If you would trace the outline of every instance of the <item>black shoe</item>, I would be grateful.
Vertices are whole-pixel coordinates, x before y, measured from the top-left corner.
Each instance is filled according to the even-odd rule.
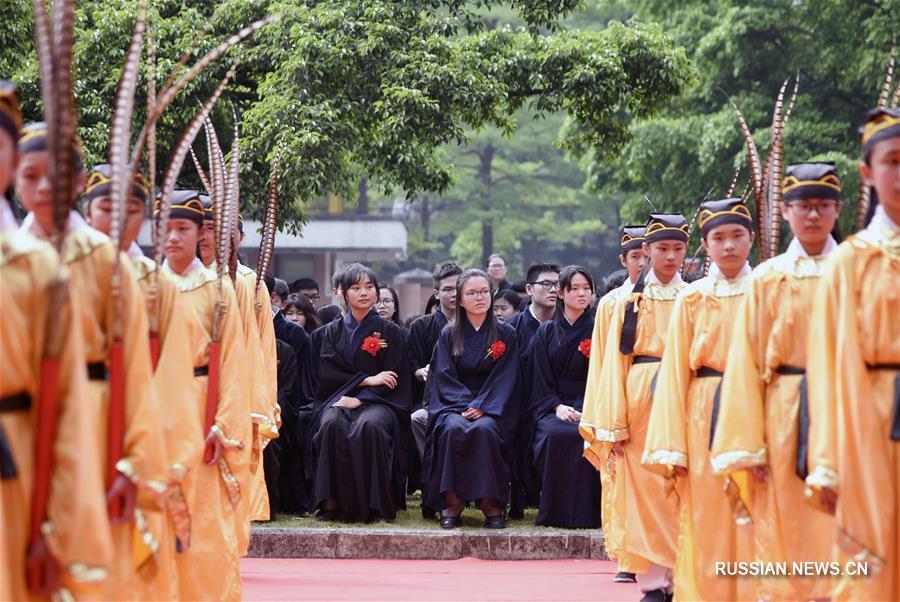
[[[442,516],[440,520],[440,527],[443,529],[452,529],[456,528],[461,527],[462,523],[461,516]]]
[[[324,522],[329,521],[333,521],[337,520],[338,516],[338,511],[335,509],[321,509],[315,517],[316,521]]]
[[[484,528],[491,529],[505,529],[507,526],[507,522],[502,514],[498,514],[490,517],[486,517],[484,523]]]
[[[649,592],[646,592],[644,596],[642,597],[640,602],[669,602],[670,598],[669,594],[665,590],[661,589],[657,589]]]
[[[434,520],[437,516],[437,511],[428,506],[423,504],[421,507],[421,514],[424,520]]]
[[[636,583],[636,575],[633,573],[621,571],[615,575],[614,580],[615,583]]]

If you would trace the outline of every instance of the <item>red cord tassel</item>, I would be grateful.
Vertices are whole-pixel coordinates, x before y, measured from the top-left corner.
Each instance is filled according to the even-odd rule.
[[[161,349],[159,334],[155,332],[151,332],[149,336],[150,350],[151,355],[152,369],[154,374],[158,365]]]
[[[37,408],[37,431],[35,441],[35,473],[34,486],[31,504],[30,539],[29,549],[41,535],[41,526],[47,518],[47,509],[49,497],[53,458],[53,444],[55,440],[58,415],[58,392],[59,362],[57,358],[44,357],[41,364],[39,397]],[[32,570],[26,576],[28,588],[33,591],[38,591],[41,586],[43,575]]]
[[[107,487],[111,487],[118,475],[116,464],[122,457],[124,441],[125,421],[125,388],[124,353],[121,339],[115,339],[110,347],[109,356],[110,373],[109,378],[109,390],[107,466]],[[108,515],[112,520],[121,517],[123,509],[120,498],[115,498],[108,505]]]
[[[218,392],[220,361],[220,342],[214,341],[209,344],[208,373],[206,403],[205,424],[205,434],[208,434],[215,422],[215,418],[218,402]],[[207,462],[211,461],[215,453],[214,446],[211,442],[206,447],[204,451],[204,461]]]

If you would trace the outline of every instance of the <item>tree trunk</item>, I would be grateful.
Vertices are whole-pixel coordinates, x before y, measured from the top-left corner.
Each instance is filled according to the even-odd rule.
[[[478,178],[482,189],[482,208],[485,213],[491,210],[492,202],[492,165],[495,149],[491,143],[488,143],[486,147],[480,152],[480,165],[478,174]],[[493,252],[494,236],[492,219],[486,218],[482,220],[482,258],[481,256],[482,267],[486,267],[488,258]]]
[[[423,195],[420,207],[420,218],[423,231],[423,239],[426,244],[425,255],[424,259],[427,266],[431,266],[431,250],[428,244],[430,241],[430,222],[431,218],[430,195]]]
[[[367,183],[368,182],[367,177],[363,177],[360,181],[358,188],[359,194],[357,206],[357,214],[369,214],[369,199]]]

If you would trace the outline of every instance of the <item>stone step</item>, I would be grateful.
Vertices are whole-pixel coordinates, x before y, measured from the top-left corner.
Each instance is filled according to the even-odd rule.
[[[495,560],[587,559],[607,560],[602,532],[590,530],[549,530],[545,533],[511,529],[500,530],[472,529],[458,529],[449,531],[385,528],[358,528],[352,527],[332,528],[274,527],[253,525],[249,557],[257,558],[408,559],[452,560],[467,557]]]

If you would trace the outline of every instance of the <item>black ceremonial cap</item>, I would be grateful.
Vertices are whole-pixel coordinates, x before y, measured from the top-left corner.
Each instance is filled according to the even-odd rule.
[[[204,208],[199,198],[199,194],[197,190],[176,190],[172,194],[169,210],[169,219],[187,219],[195,222],[198,226],[202,226],[204,213]],[[154,215],[158,215],[159,211],[159,199],[157,199]]]
[[[85,192],[85,197],[89,200],[93,200],[100,197],[109,195],[111,190],[111,185],[112,169],[110,164],[106,163],[94,165],[88,177]],[[145,176],[140,172],[136,172],[134,176],[131,196],[138,198],[143,202],[146,203],[149,193],[149,185]]]
[[[735,224],[743,226],[752,232],[752,216],[742,198],[731,198],[727,199],[705,201],[700,205],[699,222],[702,235],[706,236],[711,229],[725,224]]]
[[[43,152],[49,149],[47,124],[44,122],[34,122],[26,125],[20,130],[17,145],[17,149],[20,154],[24,154],[36,152]],[[80,139],[76,135],[73,152],[75,160],[75,169],[79,171],[83,168],[83,158]]]
[[[813,163],[801,163],[788,165],[783,183],[783,201],[787,203],[806,198],[818,198],[839,201],[842,185],[835,166],[833,162],[817,162]]]
[[[900,136],[900,108],[891,108],[883,107],[870,110],[866,116],[865,123],[860,127],[859,132],[865,155],[868,155],[874,145],[878,142],[887,139]]]
[[[685,218],[680,214],[669,214],[651,213],[646,226],[645,240],[648,244],[663,240],[675,240],[687,243],[689,226]]]
[[[210,196],[206,194],[199,194],[198,197],[203,207],[204,214],[203,219],[206,221],[214,221],[214,212],[212,200]]]
[[[0,128],[8,132],[11,137],[14,141],[18,140],[19,132],[23,124],[23,119],[19,105],[16,87],[13,83],[6,80],[0,80]]]
[[[621,253],[624,254],[632,250],[639,249],[645,241],[645,227],[642,225],[626,225],[622,230],[620,238],[620,245]]]

